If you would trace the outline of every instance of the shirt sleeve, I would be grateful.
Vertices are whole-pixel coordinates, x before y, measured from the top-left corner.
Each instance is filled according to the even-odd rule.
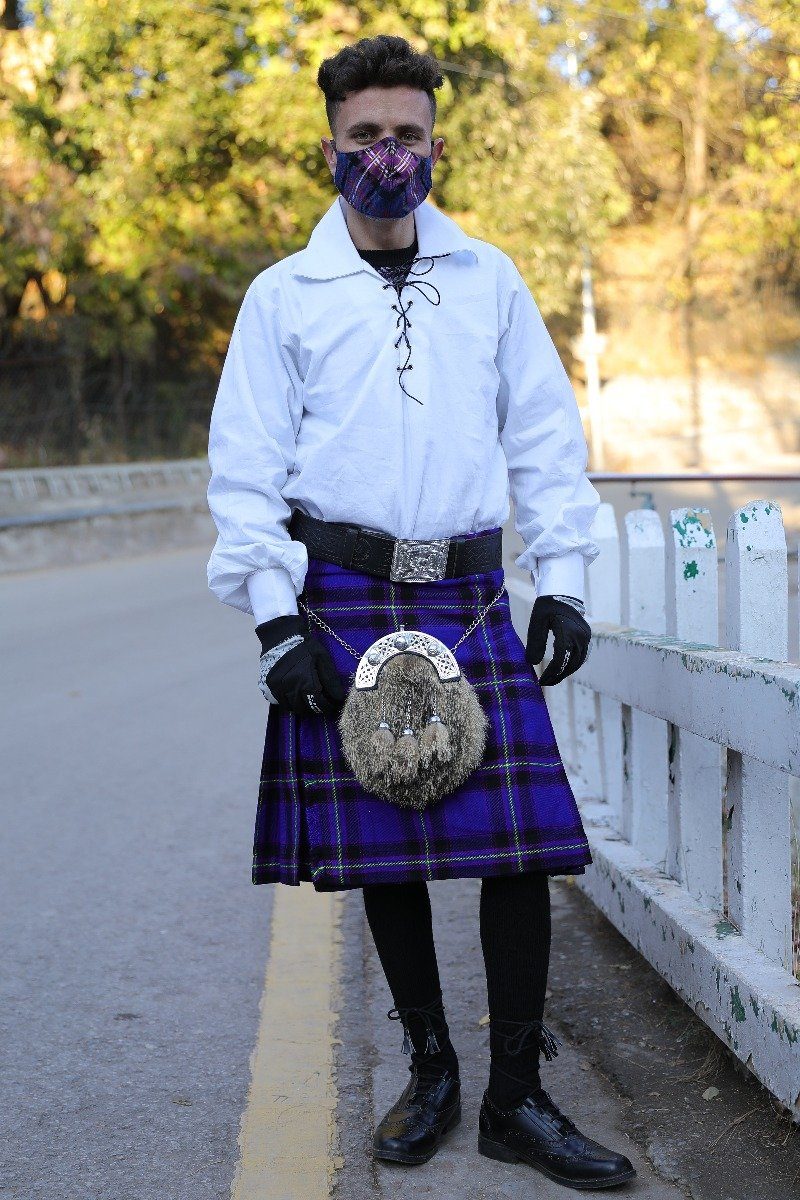
[[[275,301],[259,291],[257,279],[248,288],[237,316],[222,371],[210,421],[208,454],[211,474],[206,498],[219,534],[207,565],[208,587],[222,602],[254,615],[256,625],[279,615],[298,614],[297,597],[302,590],[309,559],[305,545],[290,538],[287,527],[292,512],[281,492],[294,465],[297,434],[302,413],[302,387],[297,368],[295,348],[283,328]]]
[[[601,499],[586,475],[587,447],[573,388],[532,295],[511,259],[511,290],[506,302],[507,324],[499,340],[496,364],[500,375],[497,401],[500,441],[507,460],[510,490],[514,505],[514,524],[526,547],[514,563],[523,570],[529,571],[538,595],[566,594],[584,600],[584,565],[588,566],[599,554],[599,547],[589,533]]]

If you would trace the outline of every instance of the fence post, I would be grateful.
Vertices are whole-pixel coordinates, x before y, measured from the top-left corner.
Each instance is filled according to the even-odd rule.
[[[603,697],[580,683],[580,671],[575,674],[571,697],[571,716],[575,732],[576,770],[587,795],[607,800],[618,816],[622,785],[622,738],[621,707],[618,701]],[[600,503],[590,534],[600,547],[600,553],[587,571],[587,619],[619,624],[621,617],[620,588],[620,552],[619,535],[613,506],[607,502]]]
[[[663,866],[666,858],[667,822],[667,722],[632,708],[625,716],[626,746],[626,778],[624,787],[621,832],[654,864]],[[628,512],[625,517],[626,553],[623,566],[624,620],[627,625],[652,633],[665,633],[664,559],[664,536],[659,516],[654,510],[644,509]]]
[[[667,869],[700,903],[718,912],[723,910],[723,860],[722,833],[725,749],[690,732],[670,725],[669,807]],[[679,508],[670,511],[671,536],[668,543],[667,594],[667,633],[681,640],[717,646],[719,638],[717,543],[710,514],[706,508]]]
[[[727,802],[728,914],[749,942],[773,960],[791,971],[791,838],[789,781],[782,773],[738,753],[729,750]],[[769,660],[788,660],[788,579],[786,541],[779,504],[759,499],[735,511],[728,524],[726,555],[726,640],[729,648]],[[742,722],[748,719],[748,712],[742,712]]]

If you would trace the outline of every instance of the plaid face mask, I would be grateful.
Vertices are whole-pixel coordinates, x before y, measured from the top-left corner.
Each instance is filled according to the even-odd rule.
[[[432,156],[421,157],[400,144],[393,136],[389,135],[371,146],[348,152],[337,151],[337,156],[334,183],[343,196],[353,208],[367,216],[383,218],[398,218],[406,215],[421,204],[430,191],[432,183]]]

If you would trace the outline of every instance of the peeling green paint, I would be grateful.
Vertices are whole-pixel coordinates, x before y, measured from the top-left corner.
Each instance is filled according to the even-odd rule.
[[[726,919],[719,920],[715,927],[715,932],[718,940],[739,932],[735,925]],[[719,985],[719,972],[717,972],[717,982]]]
[[[739,513],[740,519],[743,524],[748,522],[749,518],[747,514],[743,511]]]
[[[753,1011],[755,1016],[758,1017],[760,1011],[758,1003],[756,997],[751,994],[750,997],[750,1005]]]
[[[699,570],[696,560],[688,561],[684,566],[683,575],[684,580],[688,580],[698,578]]]
[[[650,911],[652,903],[650,896],[644,895],[642,900],[645,910]]]
[[[672,526],[678,536],[680,546],[684,548],[701,545],[712,549],[715,545],[713,530],[710,526],[710,513],[706,509],[696,510],[686,509],[684,513],[684,518],[672,522]]]

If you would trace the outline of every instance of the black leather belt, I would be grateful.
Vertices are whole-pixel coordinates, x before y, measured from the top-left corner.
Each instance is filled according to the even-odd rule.
[[[466,538],[462,536],[427,541],[394,538],[383,532],[354,524],[324,521],[310,516],[299,509],[295,509],[288,524],[290,536],[306,545],[309,555],[350,569],[401,582],[419,582],[443,579],[496,570],[502,566],[502,530],[498,529]]]

